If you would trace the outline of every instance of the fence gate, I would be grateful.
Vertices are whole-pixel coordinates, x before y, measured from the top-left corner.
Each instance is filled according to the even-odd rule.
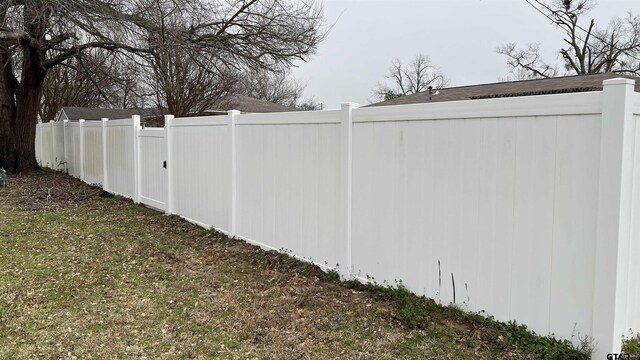
[[[148,128],[138,130],[140,169],[139,188],[140,202],[144,204],[160,210],[166,210],[167,187],[167,171],[166,167],[167,153],[165,136],[165,132],[163,128]]]

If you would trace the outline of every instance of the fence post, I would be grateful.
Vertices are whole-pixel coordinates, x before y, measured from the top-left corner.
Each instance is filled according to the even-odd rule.
[[[345,240],[346,250],[346,267],[341,270],[341,277],[348,279],[352,279],[353,275],[352,255],[351,232],[352,179],[352,132],[353,128],[352,119],[352,110],[358,107],[357,103],[348,102],[341,105],[341,178],[340,184],[341,194],[340,200],[341,208],[340,218],[342,222],[342,235]]]
[[[102,118],[101,120],[102,152],[102,184],[103,190],[108,191],[108,177],[107,154],[107,126],[108,118]]]
[[[140,181],[141,177],[140,174],[141,170],[140,155],[140,145],[139,136],[138,132],[140,128],[140,115],[133,115],[132,118],[133,122],[132,126],[133,140],[134,171],[134,193],[132,197],[135,203],[140,203]]]
[[[43,146],[44,140],[43,142],[44,136],[43,132],[44,124],[42,123],[40,123],[40,137],[39,141],[40,153],[40,166],[42,166],[45,164],[44,149],[44,144]]]
[[[236,229],[237,203],[236,190],[237,188],[236,183],[237,169],[236,156],[237,152],[236,147],[236,124],[237,116],[241,112],[237,110],[229,110],[228,113],[229,118],[230,140],[230,144],[231,166],[230,170],[231,174],[231,184],[230,215],[230,225],[228,237],[233,238],[237,235]]]
[[[39,166],[42,166],[42,145],[41,147],[42,141],[42,135],[41,124],[39,120],[36,125],[36,134],[37,136],[36,140],[35,145],[36,150],[39,151],[40,155],[36,157],[37,162]]]
[[[84,131],[83,129],[85,120],[80,118],[79,123],[79,138],[80,142],[79,151],[80,159],[79,163],[80,169],[80,180],[84,181]]]
[[[68,166],[67,157],[68,159],[67,152],[67,127],[69,120],[63,120],[63,151],[64,161],[63,159],[64,166],[64,170],[67,174],[68,172]]]
[[[173,153],[172,128],[174,116],[172,115],[165,115],[164,118],[165,125],[164,126],[165,131],[166,151],[166,165],[167,187],[167,193],[165,214],[170,215],[174,213],[173,206],[173,180],[174,176],[173,171],[174,170],[172,157]]]
[[[610,353],[620,353],[628,304],[626,304],[628,285],[630,234],[634,162],[635,134],[633,114],[633,97],[635,80],[617,78],[603,81],[603,105],[601,129],[599,183],[597,225],[595,257],[595,268],[592,334],[597,343],[593,358],[605,358]]]
[[[51,169],[55,171],[56,169],[57,171],[57,166],[55,160],[55,143],[54,124],[52,120],[50,120],[49,123],[50,127],[51,151],[50,160],[51,158]]]

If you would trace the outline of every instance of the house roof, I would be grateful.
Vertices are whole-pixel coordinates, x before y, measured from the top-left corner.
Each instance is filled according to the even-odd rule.
[[[284,112],[297,111],[294,107],[287,106],[239,94],[232,94],[223,97],[218,101],[214,109],[207,110],[207,112],[212,113],[223,112],[225,113],[229,110],[238,110],[244,113],[257,113],[280,112]]]
[[[281,112],[286,112],[297,111],[295,107],[286,106],[260,99],[238,94],[232,94],[220,98],[216,103],[213,108],[204,111],[200,113],[189,115],[192,116],[201,116],[222,115],[226,115],[229,110],[238,110],[242,113],[258,113]],[[152,116],[145,119],[145,126],[150,127],[164,127],[164,120],[162,116]]]
[[[640,93],[640,77],[610,73],[599,73],[601,74],[579,75],[553,78],[506,82],[485,84],[439,89],[437,94],[431,94],[427,91],[368,105],[366,106],[380,106],[450,101],[493,98],[540,95],[551,94],[596,91],[602,90],[604,80],[622,77],[636,80],[635,91]]]
[[[133,115],[143,115],[146,110],[140,109],[104,109],[80,107],[62,107],[62,108],[57,118],[58,121],[67,119],[72,121],[76,121],[80,119],[89,120],[99,120],[103,118],[114,119],[120,119],[129,118]]]

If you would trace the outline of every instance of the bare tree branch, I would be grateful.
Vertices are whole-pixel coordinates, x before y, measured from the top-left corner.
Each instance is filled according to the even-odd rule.
[[[92,61],[89,55],[99,50],[112,57],[125,58],[148,69],[158,63],[165,67],[154,73],[167,75],[182,84],[182,93],[171,92],[182,111],[202,109],[207,104],[193,100],[199,98],[188,84],[209,85],[226,84],[229,80],[228,73],[244,69],[278,69],[289,66],[296,60],[304,60],[314,54],[324,37],[321,5],[315,0],[1,0],[0,5],[0,46],[3,75],[0,79],[0,105],[12,110],[11,114],[0,117],[0,139],[12,138],[16,141],[0,141],[0,165],[15,171],[29,170],[37,168],[33,146],[35,131],[32,126],[37,120],[47,74],[60,66],[70,71],[82,72],[93,68],[85,62]],[[159,87],[172,91],[165,83]],[[170,59],[171,63],[162,60],[158,62],[160,58]],[[21,79],[15,85],[13,79]]]
[[[606,29],[601,29],[594,20],[590,20],[588,26],[584,27],[580,25],[580,20],[596,3],[592,0],[527,0],[528,3],[565,33],[563,40],[567,46],[559,50],[566,71],[576,74],[585,74],[603,72],[611,72],[631,74],[640,74],[640,17],[630,14],[624,19],[614,18]],[[544,62],[539,56],[539,46],[530,44],[528,48],[522,49],[516,48],[515,44],[507,44],[498,48],[497,52],[508,57],[507,61],[513,73],[518,69],[525,69],[531,77],[543,77],[556,76],[558,72],[556,66]]]
[[[429,57],[419,53],[406,67],[398,58],[394,59],[385,78],[389,82],[383,83],[379,83],[373,91],[373,101],[387,100],[398,97],[426,91],[430,87],[436,89],[440,89],[450,85],[449,79],[443,75],[438,67],[433,65]]]

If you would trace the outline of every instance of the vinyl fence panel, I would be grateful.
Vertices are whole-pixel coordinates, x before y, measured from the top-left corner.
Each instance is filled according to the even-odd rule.
[[[64,170],[65,166],[64,161],[65,163],[64,148],[65,147],[64,140],[64,126],[63,122],[52,122],[51,128],[52,134],[52,154],[54,169],[60,171]]]
[[[159,129],[149,128],[149,129],[139,129],[140,153],[140,201],[145,204],[163,211],[166,209],[167,188],[166,149],[165,129]]]
[[[430,120],[419,120],[420,114],[427,114],[426,108],[415,107],[415,115],[405,109],[404,117],[390,120],[369,116],[374,110],[358,109],[354,111],[353,150],[353,218],[352,245],[354,272],[358,277],[392,285],[400,281],[413,291],[431,297],[444,304],[454,303],[469,311],[484,311],[502,321],[519,320],[541,334],[555,333],[566,338],[571,338],[575,325],[582,335],[591,333],[595,235],[599,162],[600,116],[589,114],[588,99],[574,96],[545,98],[548,107],[561,102],[571,105],[579,114],[545,115],[546,109],[532,107],[527,111],[509,107],[511,102],[490,100],[439,105],[439,109],[428,111]],[[454,118],[454,112],[464,113],[480,105],[486,111],[480,118]],[[590,274],[578,281],[574,273]],[[510,111],[519,116],[507,117],[502,114]],[[490,105],[495,106],[495,116],[491,112]]]
[[[46,123],[41,126],[41,131],[40,136],[41,142],[41,157],[42,165],[49,168],[53,168],[52,139],[52,134],[51,127],[50,123]]]
[[[79,122],[68,122],[66,128],[66,133],[65,137],[66,141],[64,145],[66,149],[65,150],[67,157],[65,161],[67,165],[67,170],[69,174],[75,177],[80,177],[80,169],[81,165],[80,158],[80,135]]]
[[[640,327],[640,306],[636,305],[640,303],[640,260],[640,220],[640,189],[640,106],[634,111],[638,112],[634,115],[635,129],[635,142],[633,182],[633,196],[631,213],[632,225],[630,236],[629,256],[629,260],[628,278],[627,282],[628,292],[626,301],[628,312],[624,329],[633,329],[637,332]],[[627,332],[625,336],[632,336],[632,333]],[[640,93],[636,98],[640,101]]]
[[[43,166],[42,159],[42,140],[41,135],[42,131],[41,129],[42,125],[43,124],[39,123],[36,125],[35,142],[35,155],[37,163],[41,166]]]
[[[106,124],[105,128],[106,134],[106,145],[107,181],[108,187],[106,190],[125,197],[134,198],[136,194],[135,159],[135,150],[138,124],[132,119],[123,119],[119,120],[109,120]]]
[[[99,121],[84,121],[82,129],[84,138],[83,145],[83,171],[84,181],[90,184],[102,184],[103,178],[103,162],[102,123]]]
[[[237,129],[237,167],[238,236],[269,248],[290,252],[299,257],[312,260],[318,264],[329,268],[346,267],[346,245],[339,233],[340,127],[340,111],[283,113],[273,114],[243,114],[238,116]]]
[[[173,178],[173,211],[183,217],[193,222],[208,227],[212,227],[224,232],[229,232],[231,223],[231,159],[229,115],[197,118],[187,118],[175,119],[171,127],[172,155],[171,162]]]

